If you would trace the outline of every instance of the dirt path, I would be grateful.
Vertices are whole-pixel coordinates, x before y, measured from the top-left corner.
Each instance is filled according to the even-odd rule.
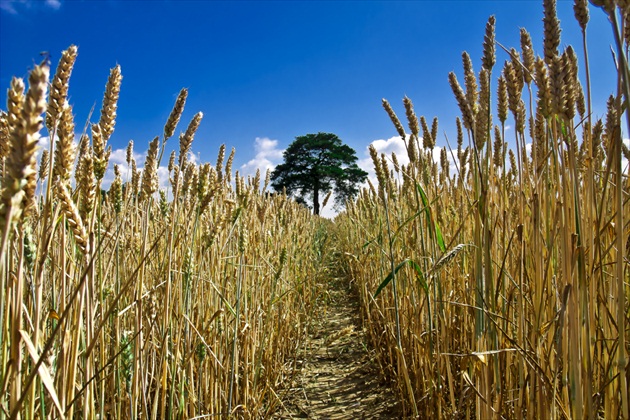
[[[360,324],[359,307],[355,297],[342,287],[334,287],[330,292],[327,306],[323,308],[312,326],[308,343],[300,361],[302,366],[291,388],[286,390],[285,409],[273,416],[278,419],[302,418],[317,419],[392,419],[399,418],[394,394],[380,380],[378,365],[365,345],[364,335]]]

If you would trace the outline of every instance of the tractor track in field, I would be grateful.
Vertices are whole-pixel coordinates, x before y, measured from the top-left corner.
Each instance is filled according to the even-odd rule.
[[[276,419],[400,419],[399,409],[394,393],[382,382],[379,367],[372,352],[367,347],[360,319],[360,311],[357,299],[346,287],[339,285],[329,290],[328,303],[318,313],[309,332],[307,343],[298,361],[298,369],[290,388],[284,390],[285,396],[282,409],[272,417]]]

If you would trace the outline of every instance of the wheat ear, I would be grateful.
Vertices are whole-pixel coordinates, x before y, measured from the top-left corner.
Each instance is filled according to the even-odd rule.
[[[174,132],[183,112],[188,93],[188,89],[184,88],[180,91],[177,99],[173,109],[170,114],[165,125],[164,130],[164,141],[168,140],[169,138],[173,136]]]
[[[11,126],[9,135],[10,143],[10,150],[6,163],[6,174],[3,180],[3,187],[0,212],[0,221],[3,231],[8,228],[9,224],[20,217],[23,208],[30,205],[35,188],[36,180],[36,161],[35,154],[40,136],[39,132],[42,126],[42,115],[46,108],[46,94],[49,72],[48,65],[43,64],[34,67],[29,76],[29,89],[25,96],[20,112],[20,119]],[[15,85],[18,92],[20,88],[17,81]],[[9,93],[11,103],[11,89]]]
[[[158,187],[157,164],[158,142],[160,138],[156,137],[150,142],[143,172],[141,187],[141,199],[145,199],[152,196],[156,192]]]
[[[187,155],[190,150],[194,136],[196,132],[203,117],[203,113],[199,112],[194,116],[189,125],[185,133],[180,136],[180,148],[179,165],[182,169],[187,159]]]
[[[68,92],[69,81],[78,52],[78,48],[72,44],[67,50],[63,51],[54,76],[52,80],[46,116],[46,126],[51,133],[60,119],[60,115],[64,108]]]

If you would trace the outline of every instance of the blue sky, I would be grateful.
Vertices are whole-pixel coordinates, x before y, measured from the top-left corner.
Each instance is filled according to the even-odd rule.
[[[205,113],[192,149],[202,161],[214,162],[220,143],[236,149],[235,168],[248,173],[281,162],[281,151],[297,136],[315,132],[333,132],[356,150],[360,159],[366,158],[367,146],[374,141],[384,151],[399,150],[395,130],[381,106],[381,97],[389,100],[399,115],[404,118],[403,95],[411,97],[418,115],[439,118],[441,135],[436,145],[445,146],[444,133],[455,140],[454,121],[459,112],[447,80],[448,72],[454,70],[462,81],[461,52],[468,51],[478,72],[480,67],[483,36],[487,18],[494,13],[497,20],[497,41],[506,46],[519,48],[519,28],[524,27],[530,31],[537,54],[542,52],[542,0],[524,1],[301,1],[275,1],[77,0],[0,0],[0,108],[6,108],[6,92],[12,76],[26,77],[28,69],[41,60],[40,52],[48,51],[55,66],[62,50],[75,43],[80,50],[70,83],[70,102],[74,107],[77,127],[83,127],[92,106],[96,105],[92,123],[98,118],[103,91],[110,68],[120,63],[123,76],[116,128],[110,142],[114,149],[124,149],[131,138],[140,157],[153,137],[160,134],[180,89],[187,86],[189,93],[186,109],[176,133],[182,132],[196,111]],[[588,30],[595,113],[603,116],[606,97],[615,91],[614,70],[609,46],[612,42],[610,25],[601,10],[592,8]],[[572,12],[573,1],[558,1],[558,12],[563,31],[561,47],[572,44],[581,55],[581,34]],[[499,70],[508,55],[497,47]],[[178,148],[177,137],[170,140],[169,149]]]

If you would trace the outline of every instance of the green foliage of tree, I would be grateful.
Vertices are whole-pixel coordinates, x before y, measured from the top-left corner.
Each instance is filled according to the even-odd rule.
[[[281,191],[286,188],[287,194],[293,196],[300,202],[305,203],[306,197],[312,201],[314,214],[320,214],[320,195],[334,190],[336,204],[341,205],[347,200],[354,198],[358,192],[358,185],[366,179],[367,173],[358,167],[356,163],[357,159],[355,150],[345,144],[334,134],[321,132],[297,137],[283,153],[284,162],[276,167],[271,176],[271,185],[277,191]]]

